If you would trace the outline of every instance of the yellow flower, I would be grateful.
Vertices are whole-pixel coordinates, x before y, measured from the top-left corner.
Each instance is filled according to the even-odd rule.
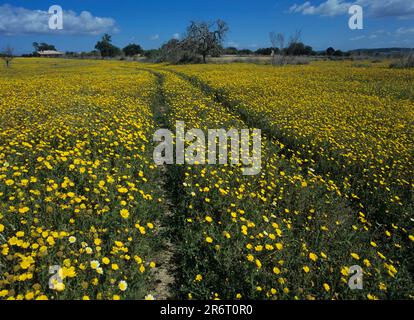
[[[331,288],[330,287],[327,283],[324,283],[323,286],[325,290],[325,291],[329,292]]]
[[[91,268],[95,270],[100,267],[100,265],[99,261],[93,260],[95,261],[91,261],[90,264]]]
[[[34,297],[34,293],[32,292],[28,292],[27,294],[26,292],[25,299],[28,300],[32,300]]]
[[[76,274],[75,267],[71,266],[73,267],[66,268],[68,267],[64,267],[61,269],[62,277],[63,279],[68,278],[72,278],[76,277]]]
[[[124,219],[128,219],[130,214],[129,215],[129,211],[126,209],[122,209],[120,212],[121,217]]]
[[[4,297],[8,295],[9,291],[4,289],[5,290],[1,290],[0,293],[0,298]]]
[[[118,190],[119,193],[124,194],[128,193],[128,189],[124,187],[120,187]]]
[[[110,259],[106,257],[102,258],[102,263],[106,265],[109,265],[110,261]]]
[[[314,253],[310,253],[309,256],[310,260],[311,260],[315,262],[318,260],[318,256]]]
[[[3,232],[5,228],[3,224],[0,224],[0,232]]]
[[[65,289],[66,288],[64,283],[62,282],[57,282],[53,284],[53,290],[60,292],[64,291]]]
[[[206,237],[206,242],[211,244],[212,242],[213,244],[213,239],[210,237]]]
[[[360,256],[359,255],[355,253],[351,253],[351,256],[356,260],[360,260]]]
[[[120,281],[118,286],[121,291],[126,291],[128,287],[127,282],[122,280],[123,281]]]
[[[303,269],[303,270],[305,273],[309,273],[310,272],[310,268],[308,266],[304,266]]]
[[[278,275],[282,272],[281,271],[278,267],[274,267],[273,269],[273,273],[277,275]]]
[[[30,211],[31,210],[27,207],[21,207],[23,208],[19,208],[19,213],[24,214]]]
[[[345,277],[349,276],[349,268],[345,266],[341,268],[341,274]]]
[[[198,274],[195,279],[197,282],[201,282],[203,279],[202,275]]]

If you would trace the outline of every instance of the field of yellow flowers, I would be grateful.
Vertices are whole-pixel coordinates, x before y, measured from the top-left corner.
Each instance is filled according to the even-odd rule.
[[[151,65],[122,62],[39,59],[17,60],[9,70],[0,69],[0,299],[157,299],[156,275],[166,242],[172,242],[173,258],[167,267],[175,278],[169,298],[195,299],[414,299],[414,196],[414,145],[413,141],[414,101],[414,71],[392,70],[379,63],[357,68],[351,62],[319,62],[306,66],[273,67],[244,64],[186,66]],[[187,128],[210,129],[262,129],[262,172],[256,176],[244,176],[242,166],[188,165],[158,167],[154,164],[152,136],[159,127],[175,130],[176,121],[184,121]],[[348,284],[352,265],[363,269],[363,290],[351,290]],[[53,272],[58,265],[58,278]]]

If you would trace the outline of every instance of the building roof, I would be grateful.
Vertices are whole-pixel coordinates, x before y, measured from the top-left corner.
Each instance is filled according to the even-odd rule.
[[[41,55],[63,55],[64,53],[52,50],[47,50],[45,51],[39,51],[38,54]]]

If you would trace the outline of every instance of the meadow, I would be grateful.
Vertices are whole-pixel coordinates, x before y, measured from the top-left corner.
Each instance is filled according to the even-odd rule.
[[[389,63],[366,63],[359,67],[349,61],[315,62],[308,65],[276,67],[243,63],[175,66],[128,62],[46,59],[15,59],[11,68],[0,68],[0,299],[207,299],[243,300],[248,299],[290,300],[341,299],[414,299],[414,247],[414,71],[409,69],[389,69]],[[201,129],[262,129],[262,171],[257,176],[246,176],[241,165],[183,165],[155,166],[153,134],[160,128],[167,128],[174,132],[176,121],[184,121],[187,127]],[[354,265],[363,270],[363,290],[352,290],[349,285]],[[167,273],[173,280],[166,291],[163,285]]]

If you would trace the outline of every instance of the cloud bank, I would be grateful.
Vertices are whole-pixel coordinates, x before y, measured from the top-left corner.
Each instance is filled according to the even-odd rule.
[[[7,4],[0,6],[0,34],[8,35],[29,34],[49,34],[84,35],[98,35],[107,32],[118,32],[115,20],[111,18],[94,17],[89,11],[84,11],[79,14],[71,10],[67,11],[63,10],[63,30],[51,30],[48,23],[50,16],[47,11],[26,9],[21,7],[15,7]]]
[[[335,16],[347,14],[350,7],[355,4],[361,5],[366,11],[369,16],[378,17],[396,17],[402,19],[406,19],[414,17],[414,0],[359,0],[355,1],[335,0],[328,0],[318,5],[313,5],[309,0],[302,4],[295,4],[289,8],[289,13],[300,13],[304,15]]]

